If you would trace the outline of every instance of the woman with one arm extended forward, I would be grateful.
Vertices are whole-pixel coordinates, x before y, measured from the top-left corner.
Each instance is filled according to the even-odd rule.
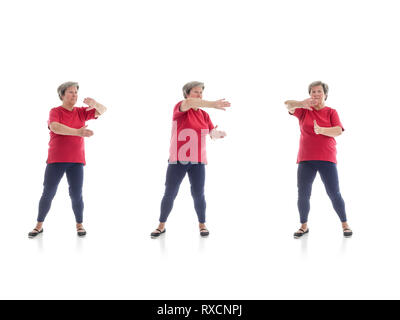
[[[69,184],[69,193],[72,203],[72,207],[75,217],[78,237],[86,235],[86,231],[82,226],[84,205],[82,196],[83,176],[83,167],[85,163],[84,138],[89,137],[93,135],[93,131],[87,129],[85,122],[92,119],[96,119],[106,111],[106,107],[91,98],[85,98],[83,102],[90,107],[74,107],[77,101],[79,85],[75,82],[67,82],[62,84],[58,88],[58,93],[59,97],[62,101],[62,105],[51,109],[48,122],[48,127],[50,130],[50,139],[48,153],[47,166],[45,172],[43,193],[40,200],[36,227],[27,235],[32,238],[43,232],[42,226],[46,216],[50,209],[51,203],[56,193],[60,181],[65,173]]]
[[[301,226],[299,230],[293,234],[295,238],[299,238],[308,233],[309,229],[307,225],[310,208],[310,199],[313,182],[318,171],[324,184],[328,195],[332,202],[334,208],[340,219],[345,237],[352,237],[352,231],[348,225],[347,220],[344,201],[340,193],[338,175],[336,164],[336,144],[335,137],[341,135],[344,130],[336,110],[328,107],[325,104],[328,94],[328,85],[320,81],[315,81],[309,85],[308,90],[311,98],[301,101],[287,100],[285,104],[290,114],[296,116],[299,120],[301,134],[300,141],[300,146],[297,159],[298,167],[297,179],[298,191],[298,208],[300,215]]]
[[[169,163],[166,176],[165,191],[161,204],[161,211],[158,228],[151,233],[152,238],[158,237],[166,231],[165,224],[171,211],[181,183],[187,172],[191,186],[191,193],[194,201],[194,205],[198,218],[200,233],[201,236],[208,236],[209,232],[205,225],[205,221],[206,203],[204,194],[205,174],[205,164],[207,164],[205,138],[209,134],[213,140],[225,137],[226,133],[222,131],[216,130],[217,126],[214,127],[208,114],[201,108],[213,108],[221,110],[225,110],[226,107],[230,107],[230,103],[223,99],[215,101],[207,101],[202,99],[204,84],[200,82],[189,82],[183,88],[183,93],[185,100],[178,102],[174,108],[173,115],[173,125],[170,152]]]

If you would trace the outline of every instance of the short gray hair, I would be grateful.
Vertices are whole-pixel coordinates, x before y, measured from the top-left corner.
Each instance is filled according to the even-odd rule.
[[[312,88],[316,86],[322,86],[325,96],[325,100],[327,100],[329,89],[328,85],[325,83],[321,81],[313,81],[308,87],[308,91],[310,95],[310,93]]]
[[[183,95],[185,99],[186,99],[188,95],[189,95],[191,90],[196,87],[202,87],[203,91],[204,89],[204,83],[196,81],[192,81],[192,82],[187,83],[183,86],[182,91],[183,89]]]
[[[76,87],[79,91],[79,84],[77,82],[73,82],[69,81],[70,82],[66,82],[60,85],[57,90],[60,99],[61,101],[64,95],[65,95],[65,91],[70,87]]]

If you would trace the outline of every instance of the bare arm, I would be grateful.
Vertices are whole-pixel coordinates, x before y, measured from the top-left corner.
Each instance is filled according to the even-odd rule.
[[[49,126],[50,130],[55,133],[61,135],[69,135],[74,136],[89,137],[93,135],[93,131],[88,129],[87,130],[87,126],[85,126],[79,129],[72,128],[62,124],[58,122],[51,122]]]
[[[342,134],[343,130],[340,126],[330,127],[322,127],[318,126],[318,125],[314,119],[314,131],[316,134],[320,134],[331,137],[336,137]]]
[[[313,99],[309,98],[302,101],[290,100],[285,101],[284,103],[286,106],[289,113],[293,114],[297,108],[303,108],[309,110],[314,110],[310,107],[315,103]]]
[[[106,107],[95,100],[91,98],[85,98],[83,102],[89,106],[90,107],[85,110],[88,111],[92,109],[96,109],[95,114],[96,118],[97,117],[103,114],[107,109]]]
[[[226,107],[230,107],[230,103],[224,99],[222,99],[215,101],[208,101],[200,99],[194,98],[188,98],[183,101],[180,107],[180,111],[183,112],[188,111],[186,110],[192,109],[196,110],[199,108],[213,108],[223,110],[225,110]]]

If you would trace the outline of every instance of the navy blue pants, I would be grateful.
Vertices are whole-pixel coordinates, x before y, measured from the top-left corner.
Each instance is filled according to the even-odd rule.
[[[205,219],[206,203],[204,194],[205,174],[205,165],[200,163],[196,164],[189,163],[187,164],[178,163],[174,164],[169,164],[167,170],[165,186],[165,192],[161,204],[161,212],[159,222],[166,222],[169,215],[172,209],[174,201],[178,193],[180,185],[187,172],[188,174],[191,186],[191,193],[194,201],[194,205],[198,218],[199,223],[205,223]]]
[[[333,206],[341,221],[342,222],[346,222],[345,204],[340,192],[337,168],[335,163],[324,161],[316,161],[303,161],[299,163],[297,176],[298,182],[298,208],[300,215],[300,219],[302,224],[307,222],[310,209],[310,200],[313,182],[316,176],[318,171],[324,184],[328,195],[332,202]]]
[[[83,223],[83,213],[84,205],[82,196],[83,176],[83,163],[52,163],[47,165],[45,172],[44,183],[44,189],[39,203],[38,222],[42,222],[45,220],[46,216],[50,209],[52,201],[57,191],[58,186],[64,174],[66,173],[69,186],[69,193],[72,203],[72,207],[75,217],[77,223]]]

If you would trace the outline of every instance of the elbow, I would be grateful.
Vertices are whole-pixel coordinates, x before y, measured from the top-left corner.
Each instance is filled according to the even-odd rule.
[[[285,101],[284,103],[285,107],[289,110],[289,105],[288,101]]]
[[[58,129],[59,127],[57,122],[51,122],[49,126],[49,128],[52,132],[57,134],[58,133]]]
[[[285,101],[284,104],[288,112],[289,111],[291,113],[293,113],[294,110],[289,101]]]

